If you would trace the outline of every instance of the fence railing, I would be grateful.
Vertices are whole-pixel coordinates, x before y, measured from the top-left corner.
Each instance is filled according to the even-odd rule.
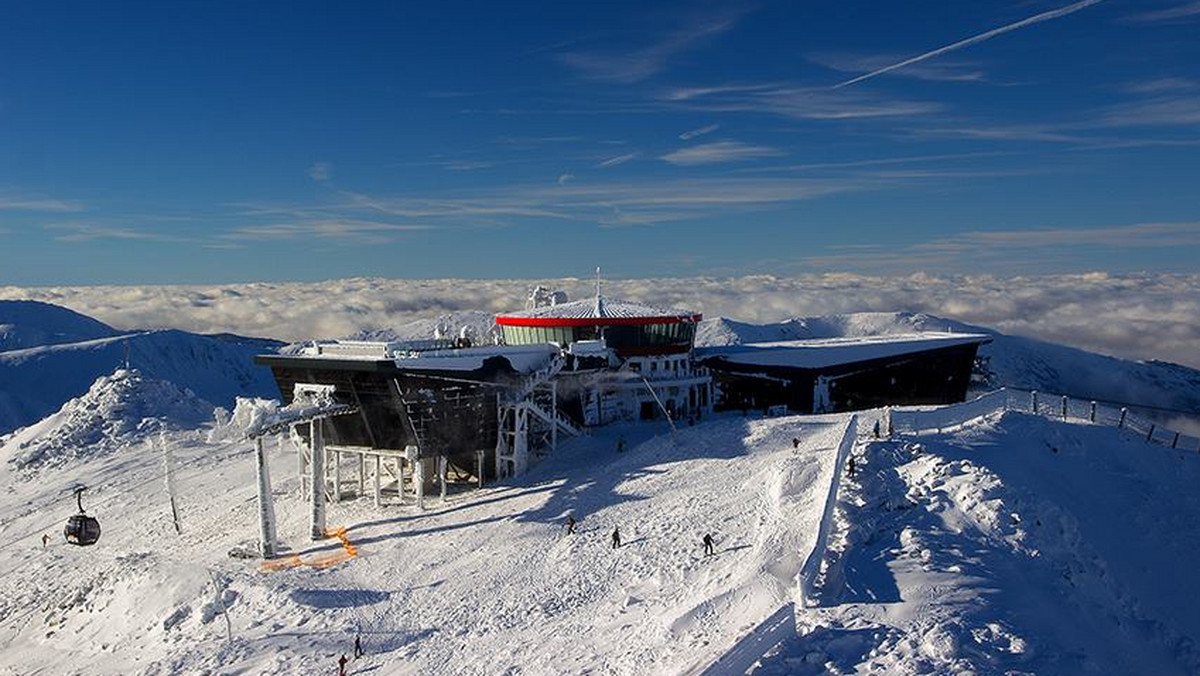
[[[1185,434],[1131,413],[1127,408],[1103,402],[1035,391],[1012,389],[1002,389],[987,393],[971,401],[928,409],[914,408],[891,409],[885,412],[881,426],[901,434],[954,428],[973,420],[1005,411],[1016,411],[1067,422],[1114,426],[1140,436],[1148,442],[1171,448],[1200,452],[1200,437]]]
[[[856,414],[849,421],[838,447],[829,488],[824,504],[824,509],[817,532],[816,540],[798,575],[799,606],[804,607],[812,607],[816,605],[815,590],[828,547],[828,540],[833,528],[833,520],[840,483],[846,461],[855,443],[859,426],[859,418]]]

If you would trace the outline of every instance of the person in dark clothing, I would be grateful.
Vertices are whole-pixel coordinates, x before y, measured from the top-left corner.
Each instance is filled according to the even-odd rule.
[[[879,420],[876,420],[873,427],[873,434],[874,438],[879,439],[880,437],[880,424]]]
[[[619,548],[621,545],[621,540],[619,531],[619,527],[614,527],[611,538],[612,542],[612,548],[615,549]]]
[[[43,548],[47,548],[48,542],[50,538],[48,534],[44,534],[42,537]]]
[[[346,676],[346,665],[349,659],[343,653],[338,661],[339,669],[338,676]]]
[[[624,452],[626,447],[626,442],[625,437],[622,435],[618,438],[616,448],[617,452]]]
[[[704,552],[705,556],[715,555],[714,545],[714,541],[712,535],[708,533],[706,533],[703,538]]]
[[[575,532],[576,521],[573,515],[568,515],[566,522],[567,534],[574,534]]]
[[[848,465],[847,469],[849,477],[853,478],[856,472],[855,458],[851,455],[848,459]]]
[[[794,449],[798,449],[798,448],[800,441],[797,437],[792,439],[793,447]]]
[[[364,651],[362,647],[361,638],[361,634],[356,635],[354,643],[354,654],[356,660],[364,655]]]

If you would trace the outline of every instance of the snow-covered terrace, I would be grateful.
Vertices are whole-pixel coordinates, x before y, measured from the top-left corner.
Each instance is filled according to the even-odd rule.
[[[474,371],[483,367],[485,360],[495,357],[505,358],[516,372],[527,374],[543,369],[559,351],[555,345],[543,344],[514,346],[494,345],[473,347],[438,349],[412,349],[413,344],[406,342],[334,341],[318,343],[306,347],[298,353],[289,356],[293,358],[326,361],[374,362],[389,361],[402,370],[455,371]],[[433,341],[421,341],[421,348]]]
[[[924,332],[920,333],[843,338],[815,339],[757,343],[701,348],[694,350],[698,359],[719,358],[729,363],[814,369],[905,355],[958,346],[991,342],[991,336],[983,334]]]

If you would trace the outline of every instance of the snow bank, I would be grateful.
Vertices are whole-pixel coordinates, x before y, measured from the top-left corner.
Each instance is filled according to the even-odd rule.
[[[103,455],[141,443],[151,434],[163,430],[195,427],[212,416],[213,406],[187,390],[168,382],[145,377],[136,369],[118,369],[110,375],[98,378],[85,394],[69,401],[57,412],[37,424],[20,430],[6,439],[0,455],[18,469],[27,470],[61,466],[80,458]]]

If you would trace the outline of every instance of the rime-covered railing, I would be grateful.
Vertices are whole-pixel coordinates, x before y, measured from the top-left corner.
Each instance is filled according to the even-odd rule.
[[[885,435],[889,429],[897,433],[913,433],[950,429],[974,420],[1007,411],[1014,411],[1038,415],[1046,418],[1068,422],[1113,426],[1142,437],[1148,442],[1175,449],[1200,451],[1200,439],[1143,418],[1118,405],[1062,395],[1020,389],[1002,389],[988,393],[968,402],[933,408],[898,408],[885,410],[881,423]]]
[[[846,461],[855,443],[859,425],[859,418],[856,414],[849,421],[838,446],[829,487],[824,504],[824,509],[813,548],[800,570],[797,581],[800,608],[817,606],[816,590],[828,547],[828,540],[833,528],[833,521],[838,492]]]

